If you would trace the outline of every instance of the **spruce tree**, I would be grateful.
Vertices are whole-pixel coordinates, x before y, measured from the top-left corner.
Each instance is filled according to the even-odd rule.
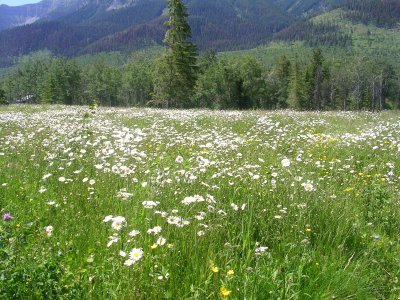
[[[6,96],[5,92],[1,87],[0,89],[0,104],[4,104],[8,103],[6,101]]]
[[[290,78],[288,90],[288,104],[290,108],[303,110],[308,108],[307,106],[306,85],[305,80],[299,63],[297,60],[294,64],[292,72]]]
[[[306,80],[308,87],[308,98],[309,104],[304,108],[314,110],[322,110],[322,83],[324,79],[323,69],[323,65],[324,59],[322,54],[322,50],[319,48],[314,49],[312,59],[309,65],[308,69],[306,73]]]
[[[169,20],[165,23],[167,29],[164,41],[166,47],[166,51],[162,58],[159,60],[155,69],[154,83],[155,83],[154,95],[155,100],[167,107],[186,107],[190,106],[190,100],[196,80],[196,69],[197,51],[196,47],[191,41],[191,29],[187,20],[188,16],[186,7],[181,0],[168,0]]]

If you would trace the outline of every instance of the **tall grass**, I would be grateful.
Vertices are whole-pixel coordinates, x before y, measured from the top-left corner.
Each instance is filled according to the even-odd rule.
[[[0,208],[5,219],[0,222],[0,298],[9,299],[292,299],[398,299],[400,215],[399,198],[400,117],[394,113],[342,113],[254,112],[171,111],[124,109],[89,109],[74,107],[13,106],[0,109]]]

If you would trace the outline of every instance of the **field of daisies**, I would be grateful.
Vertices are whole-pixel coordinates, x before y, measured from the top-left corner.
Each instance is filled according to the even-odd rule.
[[[60,106],[9,106],[0,109],[0,299],[400,299],[400,115],[392,111],[377,114],[340,112],[304,113],[287,111],[267,112],[231,112],[68,107]]]

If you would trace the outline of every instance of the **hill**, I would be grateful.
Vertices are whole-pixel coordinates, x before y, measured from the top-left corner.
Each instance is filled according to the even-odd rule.
[[[39,3],[17,7],[0,6],[0,29],[9,28],[0,32],[0,47],[1,64],[6,65],[14,62],[14,57],[23,55],[46,48],[57,55],[75,56],[105,51],[132,50],[163,43],[166,0],[131,0],[73,1],[45,0]],[[301,16],[314,14],[339,4],[341,0],[305,0],[301,1],[287,0],[189,0],[185,2],[188,7],[194,42],[202,49],[212,48],[220,51],[250,48],[270,41],[274,34],[296,22]]]
[[[391,43],[397,41],[397,24],[400,19],[400,3],[394,0],[299,0],[186,0],[190,16],[189,20],[192,28],[193,40],[201,50],[212,49],[219,51],[232,51],[252,48],[272,42],[282,42],[290,44],[299,41],[306,46],[334,47],[334,51],[339,53],[352,51],[356,48],[374,45],[375,48],[368,47],[366,51],[381,55],[397,57],[397,48]],[[50,50],[53,54],[72,57],[111,51],[129,52],[155,45],[162,45],[165,30],[164,23],[166,19],[166,0],[95,0],[75,1],[45,0],[40,3],[18,7],[0,6],[0,20],[5,27],[6,20],[17,19],[26,23],[31,21],[15,16],[24,13],[37,22],[0,31],[0,66],[12,65],[17,57],[45,49]],[[364,33],[362,28],[373,26]],[[27,14],[33,11],[37,14]]]

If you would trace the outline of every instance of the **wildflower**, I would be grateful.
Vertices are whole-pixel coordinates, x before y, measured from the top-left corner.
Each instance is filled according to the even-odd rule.
[[[58,178],[59,182],[65,182],[66,180],[66,178],[64,177],[60,177]]]
[[[50,237],[52,235],[54,227],[53,229],[53,226],[49,225],[49,226],[44,227],[45,232],[48,237]]]
[[[196,202],[196,198],[191,196],[187,197],[185,197],[184,200],[181,201],[182,204],[187,205],[191,204],[192,203]]]
[[[194,196],[185,197],[184,200],[181,201],[182,204],[186,205],[190,205],[191,203],[200,202],[204,202],[205,200],[202,196],[198,195],[194,195]]]
[[[218,214],[224,217],[228,214],[226,212],[222,210],[218,210]]]
[[[206,201],[209,203],[216,203],[214,196],[207,194],[206,197]]]
[[[295,180],[299,182],[304,178],[300,176],[296,176],[295,179]]]
[[[45,180],[51,176],[53,175],[49,173],[50,174],[46,174],[41,178],[44,180]]]
[[[134,237],[140,234],[140,231],[136,230],[132,230],[132,231],[128,233],[129,236]]]
[[[155,207],[160,203],[156,201],[143,201],[142,204],[145,208],[151,209]]]
[[[122,199],[123,200],[127,200],[134,195],[131,193],[129,193],[125,190],[127,189],[122,189],[118,192],[117,197],[118,197]]]
[[[197,232],[197,236],[202,236],[206,233],[202,230],[201,230]]]
[[[109,237],[109,242],[107,243],[107,247],[109,247],[114,243],[118,242],[119,238],[115,235]]]
[[[162,229],[161,226],[154,226],[156,227],[147,230],[147,233],[156,235],[160,233]]]
[[[124,251],[120,250],[119,253],[120,256],[125,257],[126,257],[127,253]]]
[[[106,216],[103,220],[103,222],[108,222],[112,220],[113,218],[113,216],[111,215]]]
[[[227,276],[233,276],[234,274],[234,270],[230,269],[232,270],[228,270],[227,272]]]
[[[264,246],[260,246],[256,248],[255,251],[255,255],[263,255],[268,249],[268,247]]]
[[[119,231],[124,226],[126,226],[126,222],[125,218],[121,216],[117,216],[117,217],[112,218],[113,223],[112,223],[111,227],[114,229]]]
[[[170,224],[175,225],[178,227],[182,227],[186,225],[190,224],[190,222],[185,220],[184,221],[182,217],[174,216],[170,216],[167,218],[167,222]]]
[[[211,266],[211,268],[212,272],[217,273],[219,272],[219,268],[216,266]]]
[[[134,248],[134,250],[133,248],[129,254],[130,259],[134,261],[135,262],[139,261],[143,256],[143,252],[141,248]]]
[[[169,216],[167,219],[167,223],[170,224],[176,224],[178,217],[174,216]]]
[[[231,293],[231,291],[226,288],[223,286],[222,286],[220,290],[220,295],[223,297],[228,297]]]
[[[200,221],[200,220],[204,220],[206,215],[206,213],[204,212],[199,212],[195,217],[196,219]]]
[[[130,259],[129,259],[125,261],[124,264],[124,265],[130,267],[128,266],[132,266],[135,262],[134,260]]]
[[[175,162],[179,163],[183,163],[183,157],[178,155],[175,160]]]
[[[183,226],[188,225],[191,223],[188,221],[182,219],[184,218],[178,217],[177,220],[178,221],[174,224],[178,227],[185,227]]]
[[[289,167],[291,163],[289,159],[285,158],[281,160],[281,163],[282,167]]]
[[[314,187],[312,183],[310,182],[306,182],[301,185],[303,186],[305,191],[308,192],[312,192],[314,189]]]
[[[3,219],[4,221],[8,221],[14,218],[13,217],[11,214],[7,213],[4,213],[6,214],[3,214]]]
[[[166,239],[162,237],[159,237],[157,240],[156,244],[160,246],[162,246],[166,243]]]

